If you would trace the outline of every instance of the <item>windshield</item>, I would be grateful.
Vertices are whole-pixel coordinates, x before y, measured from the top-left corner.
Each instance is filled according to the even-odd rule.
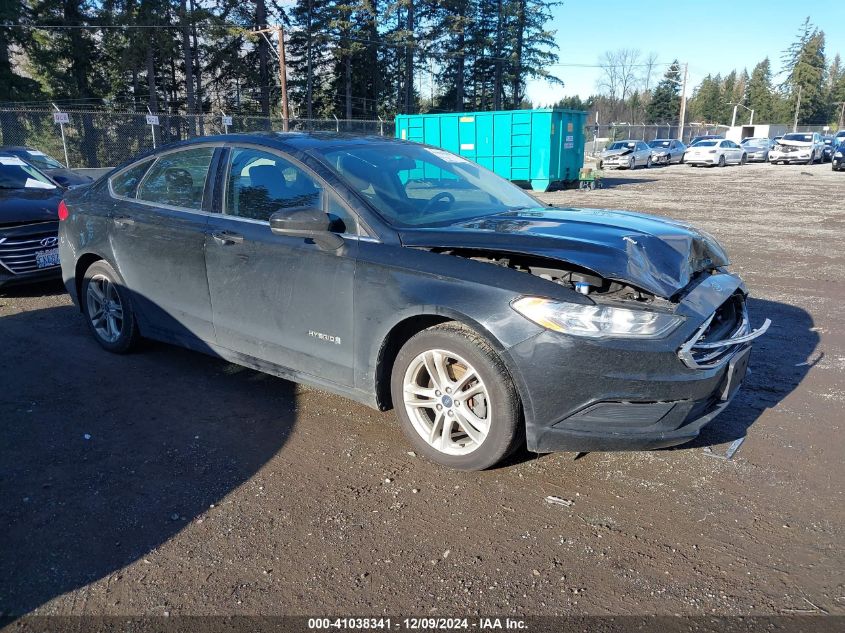
[[[636,147],[636,143],[632,141],[619,141],[611,144],[607,149],[612,150],[627,149]]]
[[[812,142],[813,138],[813,134],[791,133],[792,134],[787,134],[782,137],[782,140],[791,141]]]
[[[4,157],[0,156],[0,189],[56,189],[56,186],[45,176],[32,166],[28,165],[18,157]]]
[[[536,207],[539,203],[519,188],[480,166],[463,158],[442,150],[410,144],[386,144],[324,149],[320,152],[327,163],[349,186],[372,204],[389,223],[399,226],[425,227],[444,226],[465,220],[519,209]]]
[[[34,165],[40,169],[62,169],[65,167],[56,160],[43,152],[36,150],[26,150],[20,153],[21,157],[28,162]]]
[[[742,143],[742,145],[753,147],[765,147],[769,145],[769,140],[767,139],[749,138],[751,139],[745,139]]]
[[[718,144],[718,141],[712,140],[702,140],[704,141],[699,141],[695,143],[694,143],[693,147],[707,147],[714,146]]]
[[[672,141],[666,140],[653,140],[647,144],[652,148],[666,147],[670,147]]]

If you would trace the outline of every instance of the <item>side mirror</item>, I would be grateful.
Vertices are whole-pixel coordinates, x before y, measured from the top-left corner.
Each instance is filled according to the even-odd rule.
[[[328,250],[337,250],[344,242],[343,238],[330,231],[330,220],[327,214],[321,210],[314,207],[297,207],[280,210],[271,215],[269,219],[271,231],[278,235],[311,239],[321,248]]]

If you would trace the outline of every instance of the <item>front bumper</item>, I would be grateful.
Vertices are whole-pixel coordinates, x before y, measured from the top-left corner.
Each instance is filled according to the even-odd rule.
[[[747,162],[767,162],[769,158],[768,152],[748,152],[747,155]]]
[[[537,452],[643,450],[672,446],[690,441],[730,403],[743,379],[751,350],[751,340],[741,340],[714,364],[694,368],[685,363],[680,355],[686,343],[693,339],[716,309],[734,293],[745,293],[738,277],[725,274],[713,276],[699,284],[678,307],[678,313],[686,316],[685,323],[663,341],[641,341],[616,339],[590,340],[546,331],[509,349],[510,360],[518,370],[525,412],[528,449]],[[762,329],[747,336],[754,338],[766,329]]]
[[[0,227],[0,287],[38,282],[60,277],[60,265],[50,265],[43,268],[39,267],[39,253],[56,248],[58,222],[49,221],[28,223],[14,226]]]
[[[609,157],[605,158],[601,158],[602,166],[605,168],[628,168],[631,157],[629,153],[628,155],[616,156],[616,155]]]
[[[800,162],[805,163],[810,161],[812,155],[811,152],[800,152],[769,152],[769,162]]]

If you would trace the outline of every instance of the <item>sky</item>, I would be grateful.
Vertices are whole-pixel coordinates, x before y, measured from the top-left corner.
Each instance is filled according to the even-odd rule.
[[[604,51],[626,48],[640,49],[644,56],[653,51],[663,64],[654,70],[657,81],[674,58],[689,64],[689,90],[693,88],[708,74],[726,74],[735,69],[747,68],[749,73],[758,62],[768,56],[775,72],[779,72],[781,54],[796,37],[806,16],[826,34],[826,54],[830,60],[838,51],[845,60],[845,0],[603,0],[596,2],[581,0],[564,0],[562,5],[554,8],[550,28],[556,31],[560,66],[548,69],[565,82],[563,88],[543,81],[528,81],[527,96],[536,106],[550,105],[565,96],[578,95],[585,98],[598,91],[596,84],[602,69],[567,67],[562,64],[596,65]]]

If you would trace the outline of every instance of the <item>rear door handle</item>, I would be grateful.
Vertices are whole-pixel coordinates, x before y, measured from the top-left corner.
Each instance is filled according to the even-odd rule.
[[[135,225],[135,220],[128,216],[114,216],[113,220],[116,226],[121,227],[130,227]]]
[[[215,231],[210,234],[218,244],[222,245],[241,244],[245,238],[240,234],[229,231]]]

